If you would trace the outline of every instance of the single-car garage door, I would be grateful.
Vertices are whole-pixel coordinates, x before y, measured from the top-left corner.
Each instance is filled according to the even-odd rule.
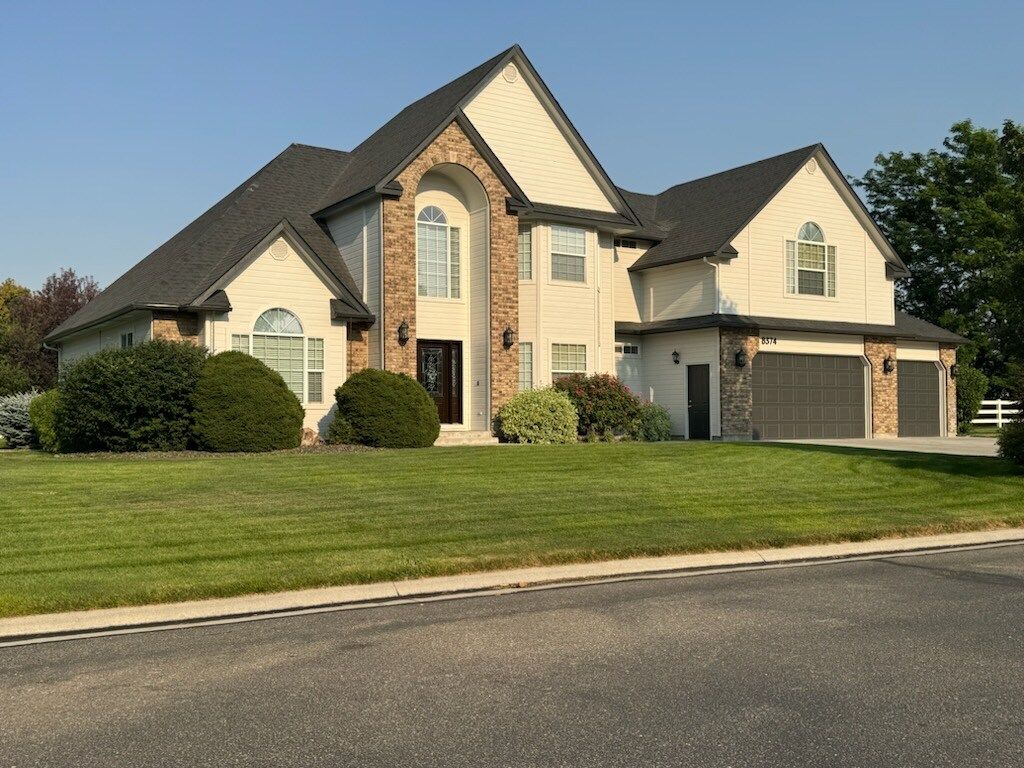
[[[865,434],[865,376],[863,360],[858,357],[760,353],[753,358],[752,375],[753,403],[753,431],[755,439],[845,438],[863,438]]]
[[[898,435],[904,437],[940,436],[941,432],[941,376],[935,363],[931,362],[900,360],[897,364],[898,414],[899,422]]]

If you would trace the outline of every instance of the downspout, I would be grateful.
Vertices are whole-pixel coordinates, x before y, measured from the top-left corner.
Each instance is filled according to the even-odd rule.
[[[719,264],[708,260],[712,257],[706,256],[701,259],[706,265],[712,268],[714,275],[714,310],[713,314],[719,314],[721,311],[719,281]]]

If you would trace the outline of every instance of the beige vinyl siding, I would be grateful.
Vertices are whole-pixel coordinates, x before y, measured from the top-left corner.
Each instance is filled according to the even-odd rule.
[[[572,283],[550,279],[550,225],[537,223],[533,229],[533,249],[535,261],[535,280],[520,284],[520,340],[534,344],[534,387],[551,385],[551,344],[581,344],[587,347],[587,369],[589,373],[614,372],[614,318],[612,280],[612,237],[590,230],[586,230],[586,283]]]
[[[640,356],[624,355],[614,352],[615,364],[615,374],[630,390],[639,396],[646,398],[648,394],[644,393],[643,368],[643,360],[644,346],[642,337],[628,336],[616,336],[615,341],[638,346],[640,350]]]
[[[465,114],[518,184],[532,201],[603,211],[614,211],[611,203],[540,99],[539,92],[528,83],[525,71],[519,70],[517,79],[510,84],[499,71],[464,107]]]
[[[780,331],[764,328],[760,332],[759,351],[775,353],[851,356],[863,356],[864,352],[863,337],[858,335],[848,335],[804,332]]]
[[[722,312],[762,316],[889,324],[894,322],[893,281],[885,277],[885,261],[874,241],[839,191],[822,160],[813,174],[801,169],[732,242],[740,255],[722,264],[719,271],[720,308]],[[837,294],[835,298],[786,294],[785,273],[785,245],[787,240],[795,240],[800,226],[811,220],[822,228],[827,244],[837,248]]]
[[[347,210],[328,220],[327,225],[331,235],[338,247],[343,260],[361,294],[363,301],[376,317],[381,317],[380,304],[381,277],[380,264],[380,252],[379,201],[375,201]],[[381,367],[381,327],[377,322],[368,332],[368,359],[370,367]]]
[[[87,330],[66,339],[59,343],[59,364],[63,366],[104,349],[121,347],[121,334],[126,333],[133,333],[133,345],[137,345],[151,339],[152,315],[149,311],[131,313],[105,325]]]
[[[329,303],[334,294],[305,259],[286,238],[282,237],[287,246],[287,256],[282,260],[275,259],[267,248],[224,286],[232,305],[232,312],[208,316],[203,329],[205,342],[213,353],[231,349],[231,335],[252,335],[256,319],[266,310],[279,307],[294,313],[301,322],[305,338],[319,338],[324,340],[324,369],[323,382],[324,402],[307,406],[304,426],[323,432],[329,423],[333,405],[332,393],[345,380],[347,330],[344,322],[331,320]]]
[[[645,304],[648,314],[645,319],[651,321],[710,314],[715,312],[715,291],[714,268],[701,261],[696,261],[644,270],[643,283],[645,294]]]
[[[712,437],[721,436],[719,357],[719,338],[717,329],[702,329],[693,331],[653,334],[642,337],[642,349],[644,392],[646,398],[665,407],[670,415],[673,435],[686,436],[687,419],[686,364],[710,364],[710,424]],[[672,351],[679,351],[680,364],[673,364]]]
[[[643,318],[643,273],[631,273],[627,270],[648,250],[646,242],[643,247],[633,248],[615,248],[613,269],[614,320],[618,321],[631,322],[640,322]]]

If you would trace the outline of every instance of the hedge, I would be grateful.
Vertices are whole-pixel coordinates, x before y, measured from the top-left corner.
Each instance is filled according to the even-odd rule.
[[[280,375],[255,358],[237,351],[229,351],[210,357],[204,364],[192,400],[194,408],[194,440],[197,447],[204,450],[223,452],[260,452],[299,447],[305,410]]]
[[[337,413],[351,425],[353,442],[369,446],[387,448],[427,447],[433,445],[439,435],[440,425],[436,405],[427,392],[417,381],[404,374],[398,374],[377,369],[365,369],[352,375],[336,391]]]
[[[206,354],[205,350],[190,343],[157,340],[126,348],[104,350],[75,362],[62,372],[59,387],[61,395],[55,418],[55,435],[62,449],[70,451],[106,450],[115,452],[183,450],[188,447],[192,428],[191,400]]]
[[[521,392],[515,396],[499,410],[495,423],[499,438],[507,443],[564,444],[577,442],[578,415],[575,407],[567,395],[563,392],[552,389],[540,389]]]

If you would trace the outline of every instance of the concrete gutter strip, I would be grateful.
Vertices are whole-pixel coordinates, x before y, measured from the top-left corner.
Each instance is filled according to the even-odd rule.
[[[369,584],[332,587],[185,602],[38,615],[0,619],[0,644],[13,644],[257,618],[298,613],[476,594],[488,591],[644,576],[679,574],[885,556],[965,547],[1024,542],[1024,528],[1019,528],[791,547],[640,558],[513,569]]]

